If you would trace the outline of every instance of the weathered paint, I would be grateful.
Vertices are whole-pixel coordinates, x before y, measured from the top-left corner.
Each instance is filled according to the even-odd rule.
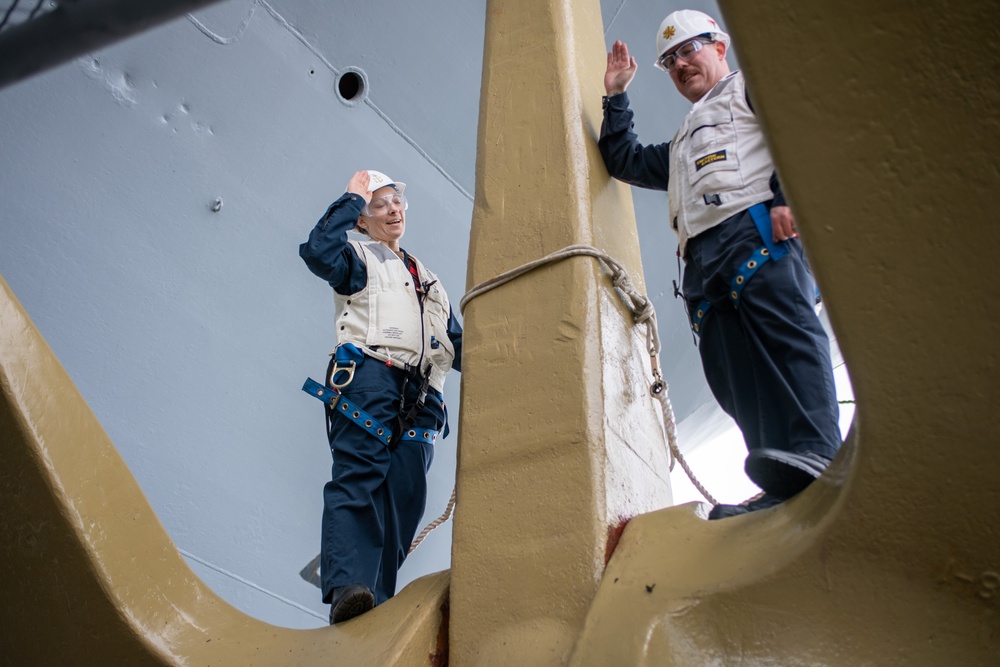
[[[854,430],[827,476],[778,510],[706,524],[692,510],[674,509],[631,520],[612,560],[570,664],[575,665],[995,665],[1000,654],[1000,542],[996,538],[1000,519],[999,384],[1000,315],[992,279],[1000,242],[990,194],[1000,185],[996,156],[1000,143],[1000,90],[994,80],[1000,64],[1000,8],[994,3],[851,3],[726,0],[725,15],[754,94],[844,354],[858,401]]]
[[[594,575],[606,534],[600,531],[605,508],[579,508],[544,497],[578,498],[601,487],[582,473],[589,462],[547,466],[551,477],[525,494],[494,493],[495,480],[530,481],[531,466],[558,460],[550,451],[475,451],[469,478],[485,482],[460,486],[461,536],[456,535],[454,576],[465,577],[463,606],[474,610],[465,628],[451,634],[449,657],[485,665],[514,654],[531,664],[783,664],[993,665],[998,651],[996,592],[1000,569],[996,526],[1000,475],[996,373],[1000,321],[990,279],[1000,245],[989,205],[1000,180],[994,164],[998,145],[997,6],[933,2],[881,9],[858,2],[762,0],[727,4],[728,26],[741,52],[843,349],[851,367],[859,405],[855,433],[825,480],[779,510],[708,524],[692,506],[647,514],[632,519],[599,584]],[[0,532],[6,596],[0,624],[4,651],[30,664],[70,663],[82,655],[97,655],[107,664],[424,664],[440,651],[441,613],[449,579],[442,575],[415,582],[393,601],[340,628],[304,631],[280,630],[238,613],[210,592],[184,565],[110,441],[5,284],[0,294]],[[565,611],[528,589],[529,606],[478,612],[521,600],[494,587],[470,557],[487,530],[536,557],[523,578],[506,566],[491,574],[508,582],[536,584],[539,569],[558,575],[545,591],[570,591]],[[479,346],[539,356],[526,344],[531,336],[584,347],[607,329],[617,307],[608,304],[567,310],[597,315],[600,326],[546,321],[539,331],[512,320],[471,334]],[[581,259],[543,271],[539,289],[498,291],[470,305],[470,320],[519,309],[527,292],[599,284],[595,269]],[[566,227],[528,237],[510,232],[512,248],[481,264],[471,282],[490,276],[496,266],[563,239]],[[558,528],[586,554],[546,547],[552,535],[535,534],[540,508],[562,512]],[[473,416],[503,430],[510,414],[483,401]],[[587,394],[586,420],[608,409],[606,399]],[[521,626],[485,624],[505,615],[526,619]],[[511,548],[499,556],[526,563],[525,555]],[[500,353],[489,370],[501,371],[508,358]],[[522,646],[506,648],[503,638],[520,638]],[[518,335],[489,338],[506,327]],[[579,172],[567,167],[578,193]],[[498,386],[516,395],[519,383]],[[548,381],[524,373],[519,381]],[[482,636],[501,640],[483,647]]]
[[[186,565],[99,423],[5,283],[0,279],[0,495],[0,574],[4,581],[5,602],[0,608],[0,654],[12,664],[37,665],[80,664],[81,656],[93,656],[99,664],[142,665],[216,665],[423,664],[440,646],[441,609],[448,597],[448,573],[428,576],[407,587],[401,595],[343,626],[310,631],[279,628],[245,615],[221,600]]]
[[[195,573],[226,600],[252,616],[284,627],[320,627],[328,616],[317,589],[298,574],[318,554],[322,488],[331,471],[320,403],[299,391],[304,377],[321,375],[332,343],[330,288],[304,268],[296,247],[359,164],[380,169],[411,183],[406,246],[438,274],[455,302],[463,293],[472,206],[486,0],[436,0],[431,12],[421,3],[330,3],[326,0],[229,0],[0,90],[0,270],[115,444],[164,526]],[[664,192],[634,191],[645,273],[668,350],[661,359],[680,423],[682,447],[693,447],[720,418],[708,393],[680,304],[667,289],[676,274],[672,235],[663,222]],[[425,522],[443,512],[454,485],[461,374],[452,374],[445,389],[453,431],[435,450]],[[610,35],[627,37],[640,51],[652,48],[649,23],[663,10],[654,0],[602,0],[603,22]],[[641,118],[678,118],[683,105],[659,71],[647,66],[638,73],[634,103]],[[450,566],[451,521],[436,529],[402,565],[400,584]],[[369,91],[365,101],[347,107],[337,93],[338,76],[358,68],[365,72]],[[700,405],[714,412],[693,426],[683,418]],[[627,440],[630,419],[611,424]],[[638,348],[604,351],[621,359]],[[605,391],[631,391],[630,380]],[[25,15],[36,3],[19,3]]]
[[[608,277],[593,258],[577,257],[536,270],[471,301],[466,308],[457,506],[454,531],[450,657],[453,665],[550,664],[563,658],[572,646],[603,573],[609,527],[626,517],[671,504],[665,444],[656,402],[650,394],[649,357],[627,311],[619,305]],[[494,1],[488,4],[477,162],[477,182],[470,246],[468,287],[574,243],[597,246],[626,265],[641,289],[641,267],[627,187],[609,182],[595,142],[602,115],[600,82],[605,60],[597,4],[550,0],[529,2]]]

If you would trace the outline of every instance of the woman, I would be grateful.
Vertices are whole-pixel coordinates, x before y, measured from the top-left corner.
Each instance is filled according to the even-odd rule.
[[[328,401],[328,430],[333,459],[332,480],[325,485],[322,527],[321,582],[324,602],[331,604],[330,623],[339,623],[371,609],[394,595],[398,570],[417,529],[426,501],[426,475],[433,457],[433,443],[441,428],[447,433],[447,419],[442,393],[445,376],[450,368],[460,369],[462,332],[438,278],[398,245],[405,231],[407,202],[402,184],[377,171],[359,171],[350,178],[346,193],[330,206],[298,251],[310,270],[333,286],[336,311],[337,348],[327,376],[327,387],[310,392]],[[346,232],[352,228],[371,239],[364,241],[348,241]]]

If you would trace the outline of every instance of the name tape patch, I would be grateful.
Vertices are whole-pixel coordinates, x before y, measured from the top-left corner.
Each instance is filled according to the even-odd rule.
[[[704,167],[716,162],[727,160],[727,154],[725,150],[721,150],[701,157],[695,160],[696,171],[700,171]]]

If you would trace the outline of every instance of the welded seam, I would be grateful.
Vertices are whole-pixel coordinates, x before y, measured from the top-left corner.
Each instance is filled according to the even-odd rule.
[[[621,0],[619,5],[611,19],[608,24],[604,32],[604,35],[606,38],[609,31],[615,22],[620,13],[629,0]]]
[[[209,28],[201,22],[192,14],[187,14],[187,17],[199,30],[213,41],[222,45],[227,45],[235,43],[242,37],[254,14],[257,6],[261,0],[255,0],[240,25],[235,35],[230,37],[223,37]]]
[[[184,556],[238,582],[308,614],[324,621],[328,620],[326,616],[320,614],[302,605],[264,588],[234,573],[224,569],[197,556],[183,549],[178,548],[178,552]]]
[[[252,18],[258,5],[263,6],[272,17],[298,40],[336,76],[340,75],[340,70],[327,60],[325,56],[271,6],[264,0],[255,0],[234,36],[224,37],[212,31],[191,14],[186,15],[197,29],[213,41],[223,45],[230,45],[236,42],[242,37]],[[370,98],[365,98],[365,104],[375,112],[389,127],[393,131],[407,143],[466,198],[472,203],[474,197],[414,140],[389,118]]]
[[[398,134],[401,138],[412,146],[418,153],[462,194],[471,202],[474,201],[474,196],[467,191],[442,167],[423,149],[390,119],[370,98],[365,98],[365,104],[367,105],[388,124],[391,129]]]

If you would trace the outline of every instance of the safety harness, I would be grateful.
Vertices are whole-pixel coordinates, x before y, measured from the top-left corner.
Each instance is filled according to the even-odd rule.
[[[411,441],[422,442],[433,445],[439,432],[412,428],[416,416],[423,407],[429,387],[429,373],[423,374],[417,401],[407,410],[405,406],[406,387],[411,378],[408,372],[401,391],[400,409],[396,426],[399,437],[394,439],[394,431],[376,419],[341,393],[353,380],[355,372],[367,358],[354,344],[346,343],[336,349],[328,366],[326,386],[308,377],[301,390],[324,402],[326,406],[328,436],[332,436],[333,415],[341,415],[390,447],[394,447],[403,442]],[[385,362],[390,366],[395,364]]]
[[[788,251],[786,242],[774,243],[769,210],[763,202],[750,207],[749,212],[754,223],[764,243],[761,247],[754,251],[748,260],[741,265],[732,281],[729,296],[735,308],[739,308],[742,292],[749,280],[753,277],[763,264],[770,260],[779,260],[786,255]],[[703,299],[696,307],[695,312],[691,313],[691,327],[695,334],[700,334],[701,324],[712,305],[709,300]]]

